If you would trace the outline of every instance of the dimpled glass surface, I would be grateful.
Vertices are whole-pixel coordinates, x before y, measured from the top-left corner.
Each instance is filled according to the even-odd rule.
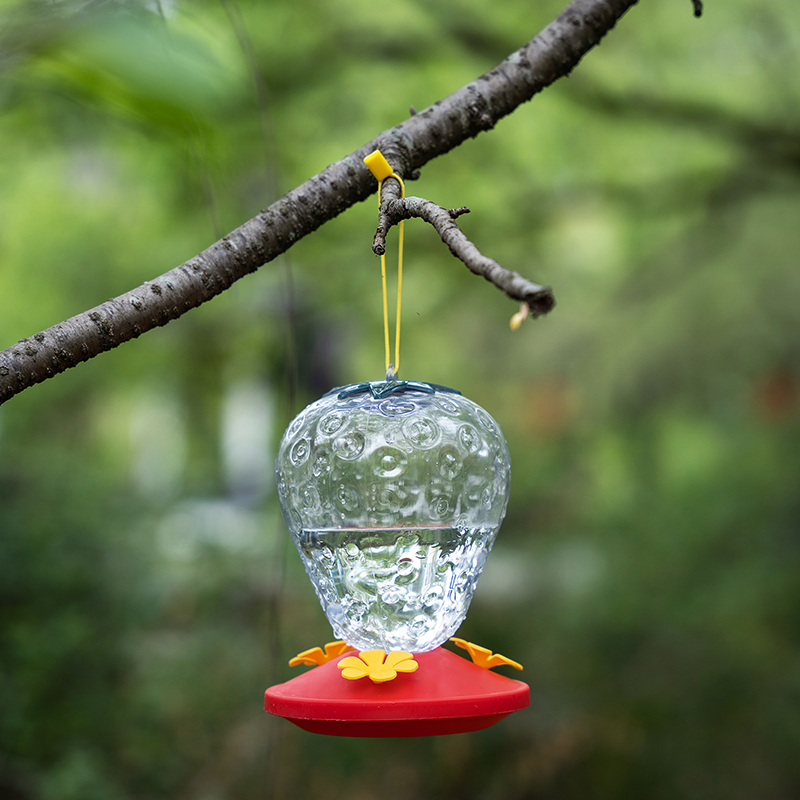
[[[510,472],[508,448],[498,425],[484,409],[456,392],[426,384],[388,384],[380,382],[336,389],[310,405],[291,422],[282,439],[276,463],[278,495],[284,517],[335,635],[356,648],[424,652],[438,646],[454,633],[463,620],[506,509]]]

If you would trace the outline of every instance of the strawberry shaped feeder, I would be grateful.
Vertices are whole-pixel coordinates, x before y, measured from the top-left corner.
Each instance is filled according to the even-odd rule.
[[[441,648],[462,623],[505,512],[509,489],[510,465],[507,445],[498,425],[486,411],[454,390],[431,384],[393,379],[336,388],[298,414],[281,440],[276,465],[278,495],[284,518],[338,642],[303,652],[289,663],[317,665],[297,678],[266,690],[265,709],[313,732],[357,736],[416,736],[478,730],[529,704],[528,685],[488,670],[503,663],[521,670],[520,664],[460,639],[451,640],[469,653],[469,660]]]

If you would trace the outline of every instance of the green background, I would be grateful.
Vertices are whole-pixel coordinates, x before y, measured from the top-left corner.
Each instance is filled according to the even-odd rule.
[[[478,138],[425,167],[409,191],[445,206],[470,206],[461,227],[485,254],[556,291],[553,314],[510,332],[514,303],[456,262],[423,222],[407,223],[401,377],[452,385],[489,410],[505,431],[514,468],[508,515],[460,635],[524,663],[533,704],[485,732],[430,739],[368,740],[316,737],[262,712],[263,689],[292,675],[287,658],[332,636],[276,507],[271,466],[278,438],[295,412],[333,386],[383,376],[379,265],[370,250],[377,203],[361,203],[201,309],[14,398],[0,409],[0,797],[18,800],[325,798],[790,798],[800,792],[800,269],[800,9],[794,1],[710,0],[698,21],[688,0],[641,0],[574,72]],[[20,2],[5,1],[0,12],[0,348],[18,341],[179,265],[326,165],[490,69],[560,12],[559,2],[420,0]]]

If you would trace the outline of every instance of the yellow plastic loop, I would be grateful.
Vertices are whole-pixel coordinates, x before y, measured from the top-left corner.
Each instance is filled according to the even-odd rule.
[[[391,360],[391,352],[389,330],[385,254],[381,255],[382,292],[383,300],[385,355],[387,378],[391,375],[396,376],[399,372],[399,359],[400,341],[402,286],[404,228],[404,221],[400,220],[398,227],[398,274],[394,364]],[[381,152],[377,149],[363,160],[379,183],[378,199],[380,209],[382,187],[383,181],[390,177],[397,180],[401,189],[401,197],[405,198],[405,189],[403,181],[394,171]]]
[[[393,175],[393,169],[378,149],[364,159],[364,163],[370,170],[375,178],[380,182]]]

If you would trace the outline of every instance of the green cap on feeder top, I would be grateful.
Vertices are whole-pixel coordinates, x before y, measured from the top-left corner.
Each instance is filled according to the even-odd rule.
[[[381,381],[334,389],[301,412],[288,427],[281,442],[276,464],[278,495],[283,514],[334,633],[354,648],[419,653],[437,648],[455,632],[463,620],[507,506],[510,472],[508,449],[499,426],[485,410],[453,389],[409,381]]]

